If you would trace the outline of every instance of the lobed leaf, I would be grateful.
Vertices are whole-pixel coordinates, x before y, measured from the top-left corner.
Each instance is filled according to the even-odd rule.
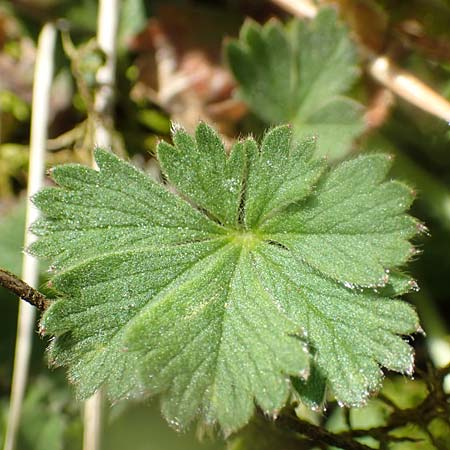
[[[248,168],[246,183],[245,222],[249,228],[255,227],[264,221],[271,214],[291,204],[298,202],[308,195],[324,170],[325,166],[324,161],[311,159],[315,146],[315,140],[306,140],[299,144],[291,144],[291,132],[287,126],[280,126],[264,137],[260,152],[255,142],[250,141],[247,150],[248,160],[247,164]]]
[[[296,205],[272,218],[262,225],[262,229],[274,240],[285,246],[297,257],[334,279],[348,285],[373,286],[384,286],[388,279],[386,269],[402,265],[413,253],[413,249],[408,240],[417,233],[417,222],[412,218],[403,214],[404,210],[409,207],[413,199],[412,190],[397,181],[383,182],[390,167],[390,158],[386,155],[373,154],[362,156],[342,164],[335,170],[323,177],[314,194],[300,205]]]
[[[343,404],[350,406],[361,405],[371,393],[377,391],[381,387],[382,373],[379,366],[404,373],[411,373],[413,369],[413,350],[399,335],[406,335],[417,331],[419,327],[417,316],[411,307],[403,302],[387,298],[368,290],[349,289],[332,281],[299,260],[290,252],[275,246],[257,255],[259,264],[264,264],[266,268],[261,274],[263,285],[272,296],[280,301],[283,309],[291,319],[303,326],[305,337],[315,355],[315,362],[320,372],[325,375],[328,384],[337,400]]]
[[[48,350],[52,364],[66,366],[80,396],[85,398],[104,385],[112,399],[160,395],[164,417],[176,427],[185,427],[198,417],[207,424],[218,424],[226,434],[247,424],[256,406],[273,415],[296,395],[309,406],[321,406],[327,386],[342,404],[360,404],[381,385],[383,367],[405,373],[412,372],[413,350],[401,337],[419,330],[417,315],[409,305],[393,298],[414,285],[399,271],[410,255],[409,239],[416,231],[416,222],[404,213],[412,200],[411,190],[397,182],[385,180],[391,162],[385,155],[366,155],[326,171],[322,160],[314,159],[314,140],[292,143],[292,129],[283,125],[267,132],[260,147],[250,138],[237,142],[228,156],[218,136],[208,125],[200,124],[194,139],[178,127],[174,130],[173,145],[159,143],[158,153],[165,175],[179,192],[178,196],[105,150],[94,151],[99,171],[76,165],[57,166],[51,174],[59,187],[44,189],[33,199],[45,216],[32,227],[39,238],[29,251],[53,261],[52,283],[61,296],[45,313],[41,323],[42,331],[55,337]],[[378,293],[367,286],[380,286]]]
[[[363,107],[355,101],[341,96],[353,85],[359,74],[356,55],[356,49],[349,37],[346,28],[338,23],[335,10],[330,9],[322,9],[314,20],[307,25],[297,19],[286,27],[274,19],[263,26],[249,20],[242,27],[239,40],[231,40],[226,47],[226,54],[230,68],[239,85],[239,94],[254,113],[269,124],[292,123],[298,141],[306,137],[318,136],[317,154],[321,156],[326,155],[333,159],[339,159],[346,155],[350,149],[353,141],[364,129],[362,117]]]
[[[178,189],[205,210],[214,218],[224,224],[236,226],[239,212],[239,207],[245,166],[244,149],[241,143],[235,143],[227,159],[224,147],[219,137],[205,124],[201,123],[197,128],[195,140],[182,129],[176,127],[173,137],[175,147],[162,141],[158,147],[158,157],[163,170],[167,173],[170,181],[177,185]]]

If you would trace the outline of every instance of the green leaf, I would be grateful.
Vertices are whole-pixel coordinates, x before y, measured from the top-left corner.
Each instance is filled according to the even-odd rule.
[[[315,140],[307,140],[299,144],[291,145],[291,133],[286,125],[275,129],[266,135],[259,151],[257,145],[252,141],[247,141],[248,171],[246,184],[247,188],[245,208],[245,222],[248,227],[252,228],[258,225],[275,212],[282,209],[286,206],[300,201],[310,193],[314,185],[324,170],[325,166],[324,161],[311,159],[315,146]]]
[[[321,412],[325,401],[327,380],[324,374],[320,370],[314,360],[311,364],[310,374],[306,380],[299,378],[292,378],[293,386],[302,402],[314,411]]]
[[[270,124],[292,122],[297,140],[308,136],[318,136],[317,155],[327,155],[334,159],[342,158],[349,151],[353,141],[364,129],[362,117],[362,106],[353,100],[341,96],[352,86],[358,76],[356,50],[348,35],[347,30],[338,23],[335,11],[324,8],[308,26],[297,20],[285,27],[275,20],[271,20],[263,27],[252,21],[247,21],[242,28],[239,40],[232,40],[227,44],[226,53],[230,67],[240,87],[239,93],[255,114]]]
[[[320,372],[324,374],[333,393],[339,402],[346,405],[355,406],[361,405],[369,395],[381,387],[382,373],[379,366],[405,373],[411,373],[413,369],[413,353],[409,345],[398,336],[408,334],[418,330],[419,326],[417,316],[409,305],[403,302],[387,298],[370,290],[360,290],[347,288],[335,282],[303,263],[289,251],[273,245],[260,251],[255,257],[258,265],[264,265],[265,270],[260,275],[264,289],[280,302],[281,307],[289,317],[303,326],[305,338],[315,356],[315,361]]]
[[[297,259],[302,259],[328,276],[349,286],[356,284],[362,286],[384,286],[388,278],[387,269],[401,265],[413,254],[413,249],[408,240],[417,233],[417,220],[401,213],[409,207],[413,199],[413,192],[406,186],[396,181],[383,182],[391,165],[389,155],[373,154],[363,156],[343,163],[339,167],[322,178],[313,195],[300,205],[295,205],[272,218],[262,225],[262,229],[270,234],[274,240],[287,247]]]
[[[227,158],[224,147],[219,137],[205,124],[201,124],[197,127],[195,140],[182,129],[177,130],[174,134],[174,147],[162,141],[158,147],[158,156],[163,170],[168,174],[169,180],[176,184],[179,189],[199,206],[205,209],[209,214],[222,223],[233,226],[237,224],[244,172],[244,149],[242,144],[238,143],[234,145],[229,157]]]
[[[412,199],[409,190],[398,182],[384,181],[389,165],[388,157],[377,155],[361,157],[326,172],[323,161],[314,159],[314,140],[293,144],[291,128],[284,126],[268,131],[260,147],[250,137],[235,144],[228,156],[215,131],[201,123],[194,138],[175,126],[172,145],[159,143],[158,153],[163,171],[180,195],[175,194],[108,152],[95,150],[98,171],[77,165],[55,167],[51,175],[60,187],[46,188],[33,199],[45,216],[32,227],[40,239],[29,249],[39,256],[52,258],[54,272],[52,282],[61,296],[46,312],[41,323],[42,331],[56,337],[49,348],[50,361],[67,367],[80,396],[85,398],[104,385],[113,400],[133,396],[160,395],[163,414],[175,427],[185,427],[197,417],[207,424],[218,423],[226,434],[248,423],[256,405],[271,415],[284,406],[296,388],[306,404],[320,403],[326,384],[342,404],[360,404],[381,385],[382,367],[410,374],[414,352],[401,337],[419,329],[417,315],[408,304],[388,298],[404,291],[410,279],[387,270],[403,265],[410,253],[408,239],[416,231],[415,221],[403,213]],[[379,293],[364,286],[383,285]]]

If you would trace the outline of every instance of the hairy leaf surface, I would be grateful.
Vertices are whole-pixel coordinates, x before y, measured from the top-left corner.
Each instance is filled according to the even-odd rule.
[[[413,351],[402,337],[419,329],[416,313],[408,304],[389,298],[407,290],[410,280],[393,269],[402,267],[412,251],[408,240],[416,231],[416,222],[404,213],[413,198],[408,188],[394,181],[385,181],[390,162],[385,155],[365,155],[327,171],[323,161],[314,158],[314,140],[293,144],[291,128],[284,126],[268,131],[260,146],[250,137],[235,144],[228,155],[216,132],[202,123],[193,138],[180,128],[174,129],[173,146],[161,142],[158,154],[164,173],[179,194],[175,194],[107,151],[96,149],[97,170],[77,165],[58,166],[51,174],[59,187],[45,188],[33,199],[45,216],[32,227],[39,238],[30,251],[52,260],[53,284],[62,297],[45,312],[41,325],[44,332],[55,337],[49,351],[52,363],[65,366],[83,399],[105,385],[112,399],[159,395],[164,416],[175,426],[185,427],[197,417],[209,424],[217,423],[227,433],[247,424],[256,406],[274,415],[295,393],[308,405],[321,405],[327,385],[340,402],[351,405],[359,404],[380,387],[383,367],[405,373],[412,371]]]
[[[229,42],[226,49],[229,65],[240,86],[240,95],[255,114],[268,123],[273,124],[288,122],[292,123],[297,139],[302,139],[308,136],[318,136],[317,154],[339,159],[347,153],[355,137],[359,135],[364,127],[362,119],[362,106],[355,101],[341,96],[352,86],[358,75],[355,47],[349,38],[347,30],[337,22],[336,13],[330,9],[323,9],[309,25],[297,19],[287,26],[283,26],[277,21],[273,20],[262,26],[252,21],[247,21],[242,28],[240,39]]]

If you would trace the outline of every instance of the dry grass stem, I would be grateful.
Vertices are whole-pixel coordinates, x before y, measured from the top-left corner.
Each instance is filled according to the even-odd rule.
[[[49,113],[50,93],[53,76],[53,62],[56,37],[56,27],[52,24],[47,22],[42,28],[38,40],[34,77],[30,141],[30,154],[28,180],[28,199],[38,192],[42,187],[45,170],[45,157],[47,137],[47,129]],[[26,387],[35,321],[35,307],[25,302],[20,302],[12,384],[11,396],[4,450],[15,450],[20,421],[23,400]],[[37,259],[28,254],[24,254],[22,266],[22,279],[31,286],[36,287],[38,283],[39,271]],[[24,245],[26,249],[36,238],[29,230],[30,226],[38,217],[38,209],[28,200],[26,218]]]

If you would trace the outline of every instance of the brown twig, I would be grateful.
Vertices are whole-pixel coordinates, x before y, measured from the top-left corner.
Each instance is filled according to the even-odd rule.
[[[0,268],[0,285],[41,311],[45,311],[48,307],[50,305],[50,301],[41,293],[27,284],[27,283],[19,278],[15,275],[8,271]]]
[[[291,431],[297,432],[305,436],[310,440],[316,443],[319,442],[346,450],[370,450],[370,447],[367,446],[354,440],[350,437],[344,436],[330,432],[324,428],[300,419],[291,415],[282,415],[277,419],[276,424]]]

